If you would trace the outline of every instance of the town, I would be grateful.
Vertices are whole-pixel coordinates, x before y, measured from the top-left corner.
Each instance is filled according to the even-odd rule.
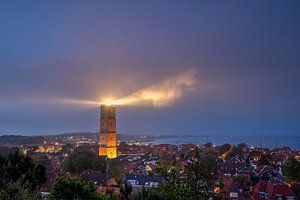
[[[1,140],[10,141],[1,145],[1,154],[12,154],[16,152],[31,158],[34,163],[44,166],[45,179],[41,185],[41,193],[46,200],[53,193],[58,193],[55,188],[60,176],[65,180],[71,180],[77,178],[84,183],[93,183],[96,193],[108,199],[107,195],[122,199],[142,199],[140,195],[148,196],[148,199],[172,199],[172,194],[174,199],[182,198],[187,199],[230,199],[282,199],[295,200],[300,197],[300,169],[300,152],[286,147],[272,149],[249,147],[244,143],[236,145],[226,144],[219,146],[208,143],[200,145],[190,144],[170,145],[172,144],[147,145],[118,141],[118,156],[114,159],[106,159],[98,156],[98,146],[91,134],[70,134],[57,136],[26,139],[22,136],[1,136]],[[72,195],[76,195],[82,191],[77,188]],[[36,143],[31,143],[27,141],[35,141]]]

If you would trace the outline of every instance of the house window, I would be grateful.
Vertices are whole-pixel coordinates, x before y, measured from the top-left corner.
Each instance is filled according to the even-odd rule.
[[[283,198],[281,194],[276,194],[277,198],[277,200],[283,200]]]
[[[127,184],[128,183],[132,185],[137,185],[138,183],[138,181],[136,180],[127,180]]]
[[[294,200],[294,197],[292,196],[286,196],[286,200]]]
[[[260,198],[264,198],[265,196],[265,192],[259,192],[259,196]]]
[[[238,198],[238,193],[236,192],[230,192],[230,197],[233,198]]]
[[[151,187],[159,185],[158,184],[158,182],[150,182],[150,184],[149,184]]]

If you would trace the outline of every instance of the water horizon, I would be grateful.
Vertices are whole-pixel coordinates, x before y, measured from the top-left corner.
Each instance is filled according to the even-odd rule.
[[[156,138],[147,142],[143,142],[146,144],[189,144],[187,143],[194,144],[204,144],[210,142],[214,145],[221,145],[227,143],[234,145],[241,143],[246,143],[250,147],[259,147],[273,149],[273,148],[286,146],[291,148],[295,150],[300,150],[300,136],[296,135],[204,135],[206,136],[200,135],[183,135],[178,137]]]

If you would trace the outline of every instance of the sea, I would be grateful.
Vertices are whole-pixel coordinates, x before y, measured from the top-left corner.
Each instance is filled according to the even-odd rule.
[[[227,143],[231,144],[236,145],[240,143],[246,143],[250,147],[262,147],[272,149],[277,147],[281,147],[286,146],[291,148],[295,150],[300,150],[300,135],[267,135],[263,136],[251,135],[241,135],[237,136],[223,135],[217,135],[215,136],[181,136],[163,137],[159,137],[150,141],[145,142],[143,143],[150,144],[204,144],[210,142],[214,145],[221,145]]]

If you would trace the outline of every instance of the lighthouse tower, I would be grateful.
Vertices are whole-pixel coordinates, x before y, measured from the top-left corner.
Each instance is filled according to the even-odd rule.
[[[116,109],[114,105],[110,105],[102,104],[100,110],[100,123],[99,144],[99,156],[105,156],[109,158],[115,158],[117,157],[116,136]]]

